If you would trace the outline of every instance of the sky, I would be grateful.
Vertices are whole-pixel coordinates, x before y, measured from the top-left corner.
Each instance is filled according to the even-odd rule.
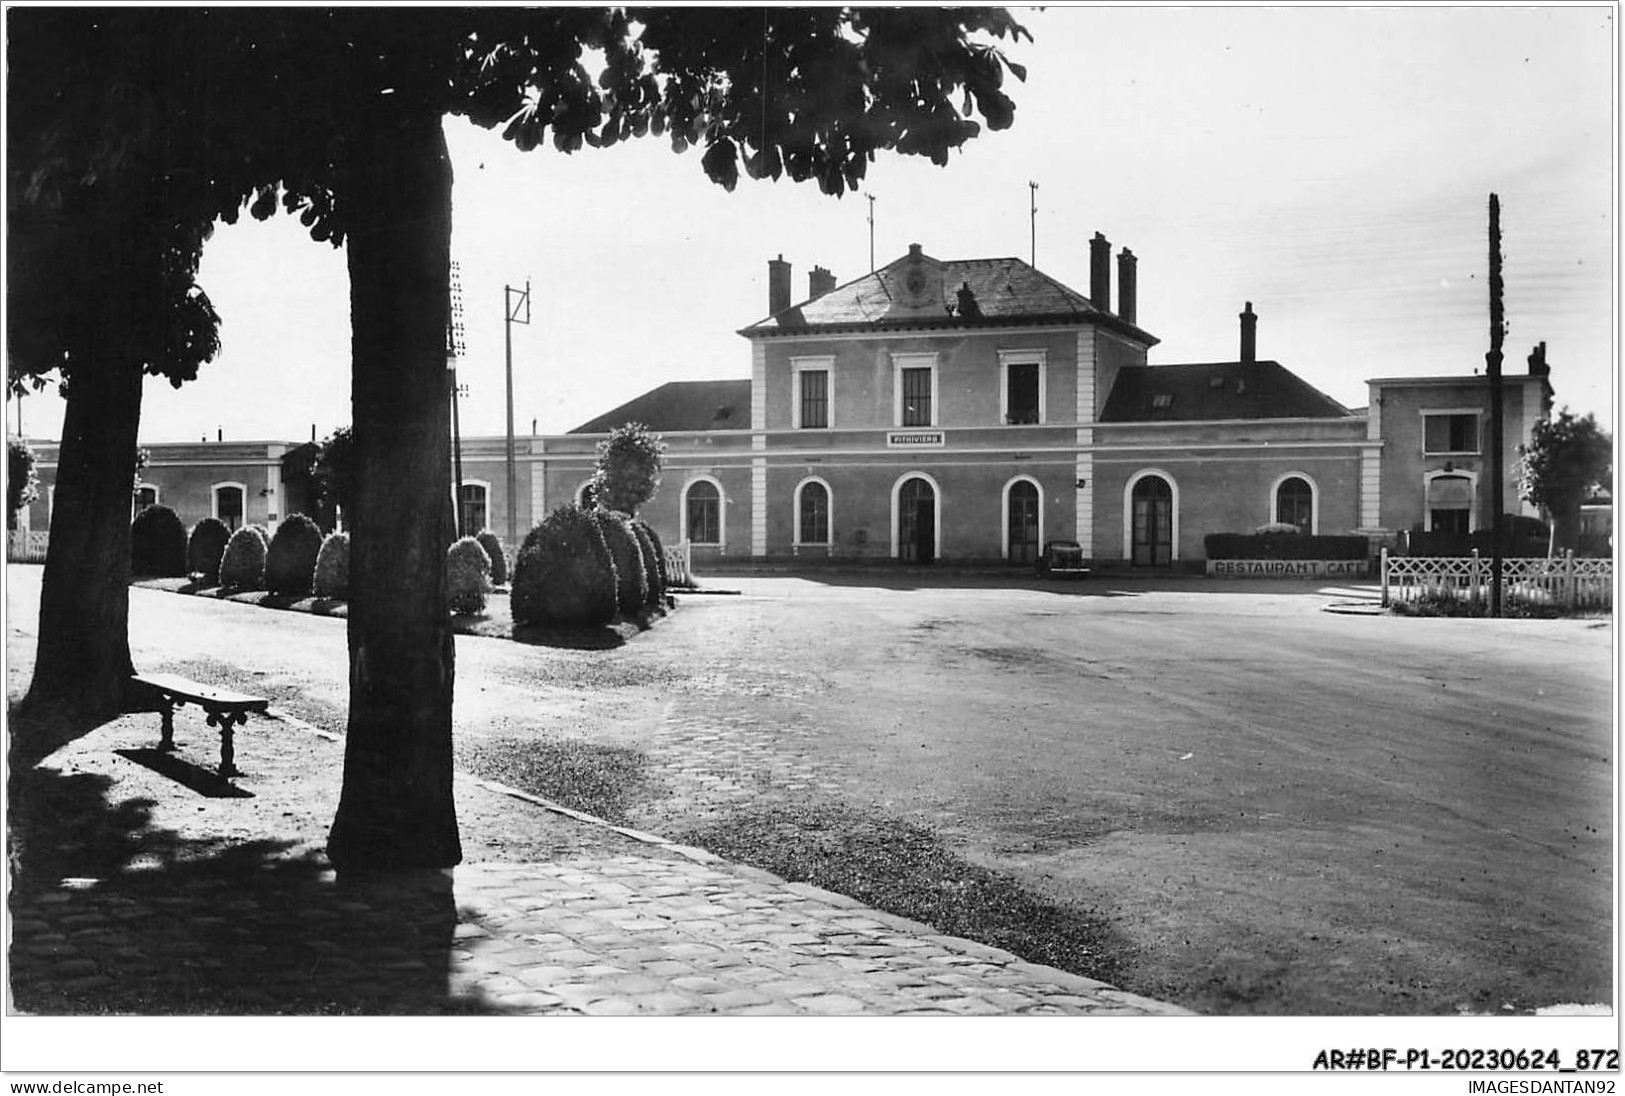
[[[783,254],[799,301],[813,265],[828,267],[842,284],[869,272],[871,203],[875,265],[884,265],[917,243],[938,260],[1015,256],[1087,294],[1089,238],[1097,232],[1138,255],[1139,325],[1159,338],[1151,364],[1234,360],[1244,301],[1259,314],[1258,349],[1352,409],[1365,406],[1371,377],[1469,374],[1489,350],[1487,204],[1492,191],[1501,199],[1510,372],[1522,372],[1533,344],[1545,341],[1558,401],[1613,428],[1615,398],[1615,10],[1613,5],[1437,8],[1012,8],[1035,40],[1004,47],[1029,73],[1008,88],[1017,105],[1014,127],[975,138],[942,169],[920,158],[880,154],[859,194],[828,198],[812,184],[743,180],[731,195],[705,178],[698,153],[675,154],[661,137],[567,155],[546,146],[526,154],[458,118],[445,125],[455,169],[453,246],[466,312],[460,420],[464,437],[504,433],[504,285],[532,287],[531,324],[512,326],[515,430],[562,433],[668,380],[749,377],[750,344],[735,332],[767,314],[767,260]],[[180,391],[149,377],[140,432],[143,444],[211,438],[305,440],[349,423],[348,288],[342,252],[308,239],[293,216],[220,227],[206,249],[199,280],[223,316],[221,355]],[[22,401],[24,434],[59,437],[62,401],[49,392]]]

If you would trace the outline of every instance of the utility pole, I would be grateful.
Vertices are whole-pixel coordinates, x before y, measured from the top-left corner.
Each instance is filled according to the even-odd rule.
[[[465,523],[460,431],[459,398],[467,388],[458,384],[456,372],[458,360],[465,352],[462,296],[459,265],[454,260],[451,264],[446,354],[452,419],[454,491],[454,521],[457,537],[468,535]]]
[[[1503,542],[1504,478],[1503,457],[1504,407],[1502,374],[1503,356],[1502,349],[1505,330],[1499,199],[1491,192],[1489,199],[1489,251],[1490,349],[1486,356],[1487,372],[1491,400],[1490,447],[1491,502],[1493,513],[1492,533],[1493,537],[1490,611],[1492,617],[1499,618],[1502,614],[1503,578]]]
[[[868,218],[869,236],[869,251],[870,273],[875,271],[874,218],[874,207],[875,199],[873,194],[864,194],[869,204]]]
[[[1030,263],[1036,270],[1036,192],[1039,186],[1035,181],[1029,181],[1028,185],[1030,189]]]
[[[511,328],[513,323],[530,324],[531,281],[527,278],[523,291],[505,285],[506,444],[506,506],[507,550],[511,553],[517,549],[517,517],[512,352]]]

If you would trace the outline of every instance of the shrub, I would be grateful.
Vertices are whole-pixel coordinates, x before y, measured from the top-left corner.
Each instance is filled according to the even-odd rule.
[[[625,513],[601,509],[593,511],[592,515],[599,525],[615,566],[617,586],[616,591],[617,608],[624,617],[635,617],[643,607],[648,597],[648,584],[641,552],[637,540],[630,527],[630,520]]]
[[[201,520],[192,530],[187,544],[187,565],[189,572],[200,574],[205,585],[218,585],[222,558],[232,532],[225,523],[216,518],[209,517]]]
[[[665,591],[657,550],[653,541],[651,531],[644,523],[635,520],[629,524],[639,546],[643,568],[647,593],[644,603],[645,607],[656,608],[663,607]]]
[[[602,508],[631,514],[654,495],[659,485],[665,445],[660,436],[639,423],[627,423],[611,430],[609,436],[597,445],[597,456],[592,482],[593,496]]]
[[[448,602],[450,611],[455,614],[470,614],[484,611],[491,586],[492,561],[476,537],[463,537],[449,547],[446,558]]]
[[[608,623],[615,615],[617,584],[614,563],[598,523],[586,512],[568,504],[555,509],[527,535],[515,559],[511,586],[511,610],[516,623],[575,625]]]
[[[176,577],[187,574],[187,530],[181,519],[170,507],[153,504],[140,511],[132,522],[130,532],[131,571],[134,576]]]
[[[653,547],[659,588],[662,594],[671,587],[671,578],[662,541],[655,529],[646,522],[640,519],[634,521],[634,526],[646,534]]]
[[[348,595],[349,561],[349,538],[346,532],[335,532],[325,538],[317,555],[313,579],[313,591],[317,597],[333,599],[345,599]]]
[[[265,586],[272,594],[299,597],[310,595],[316,560],[323,541],[322,533],[314,521],[305,515],[295,513],[280,524],[269,545],[265,565]]]
[[[220,583],[227,588],[241,590],[258,590],[264,587],[267,547],[263,530],[251,525],[240,528],[233,533],[228,542],[220,564]]]
[[[490,577],[492,584],[496,586],[506,585],[509,579],[507,562],[501,542],[495,533],[488,528],[478,533],[475,539],[486,552],[490,563],[491,572]]]
[[[1369,539],[1359,535],[1335,536],[1313,535],[1251,534],[1213,533],[1204,537],[1205,556],[1210,560],[1238,559],[1249,560],[1360,560],[1369,558],[1371,552]]]

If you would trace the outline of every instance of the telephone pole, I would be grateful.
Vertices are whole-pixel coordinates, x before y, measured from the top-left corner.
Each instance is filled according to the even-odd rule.
[[[1491,399],[1490,432],[1490,465],[1493,545],[1490,608],[1492,617],[1499,618],[1502,614],[1503,580],[1503,541],[1504,479],[1503,458],[1504,407],[1502,372],[1503,358],[1502,348],[1505,330],[1499,198],[1492,192],[1489,198],[1489,250],[1490,350],[1486,355],[1487,373]]]
[[[514,323],[530,324],[531,281],[527,278],[523,291],[505,285],[505,326],[506,411],[506,509],[507,549],[511,554],[517,547],[517,515],[512,352],[512,339],[511,328]]]
[[[454,522],[458,538],[466,534],[463,493],[463,481],[458,400],[464,389],[458,384],[456,371],[458,359],[464,354],[463,305],[459,266],[454,260],[450,268],[450,294],[446,352],[452,423],[454,491]]]

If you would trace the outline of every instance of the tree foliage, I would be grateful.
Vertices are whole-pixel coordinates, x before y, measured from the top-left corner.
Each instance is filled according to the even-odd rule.
[[[613,429],[607,438],[598,443],[592,485],[596,505],[603,509],[634,515],[638,507],[653,497],[659,485],[666,443],[641,423],[627,423]]]
[[[1554,548],[1574,547],[1578,534],[1577,520],[1582,503],[1598,488],[1611,488],[1613,443],[1611,436],[1600,428],[1591,413],[1577,418],[1565,407],[1557,416],[1534,423],[1529,442],[1518,446],[1517,472],[1520,497],[1546,510],[1552,517],[1552,544]]]
[[[601,147],[644,134],[665,135],[677,151],[698,147],[706,176],[730,190],[740,177],[810,180],[831,195],[856,187],[879,149],[926,156],[939,164],[981,130],[1012,123],[1005,75],[1025,76],[995,44],[1027,33],[1003,10],[922,8],[419,8],[241,8],[19,9],[10,12],[9,222],[13,379],[62,371],[69,396],[57,509],[80,527],[65,555],[54,531],[40,614],[62,620],[50,643],[43,625],[36,675],[71,662],[84,633],[125,629],[124,579],[109,549],[125,532],[109,483],[130,471],[144,370],[183,382],[218,349],[218,318],[195,279],[201,246],[216,222],[294,212],[314,239],[345,246],[351,279],[353,450],[349,505],[354,567],[348,628],[352,670],[344,790],[327,849],[335,867],[448,866],[460,858],[451,801],[452,638],[445,612],[443,555],[449,536],[449,431],[444,420],[444,336],[449,294],[451,175],[441,124],[449,113],[495,129],[521,149]],[[123,634],[93,657],[112,685],[130,668]],[[101,573],[95,596],[76,606],[53,600]]]
[[[36,456],[31,448],[19,438],[8,438],[7,499],[7,528],[12,531],[17,527],[19,512],[38,498],[38,478],[36,470]]]
[[[342,510],[348,507],[351,499],[353,472],[352,451],[353,439],[350,427],[343,427],[336,430],[321,442],[310,472],[317,492],[316,506],[324,510],[336,506]]]

